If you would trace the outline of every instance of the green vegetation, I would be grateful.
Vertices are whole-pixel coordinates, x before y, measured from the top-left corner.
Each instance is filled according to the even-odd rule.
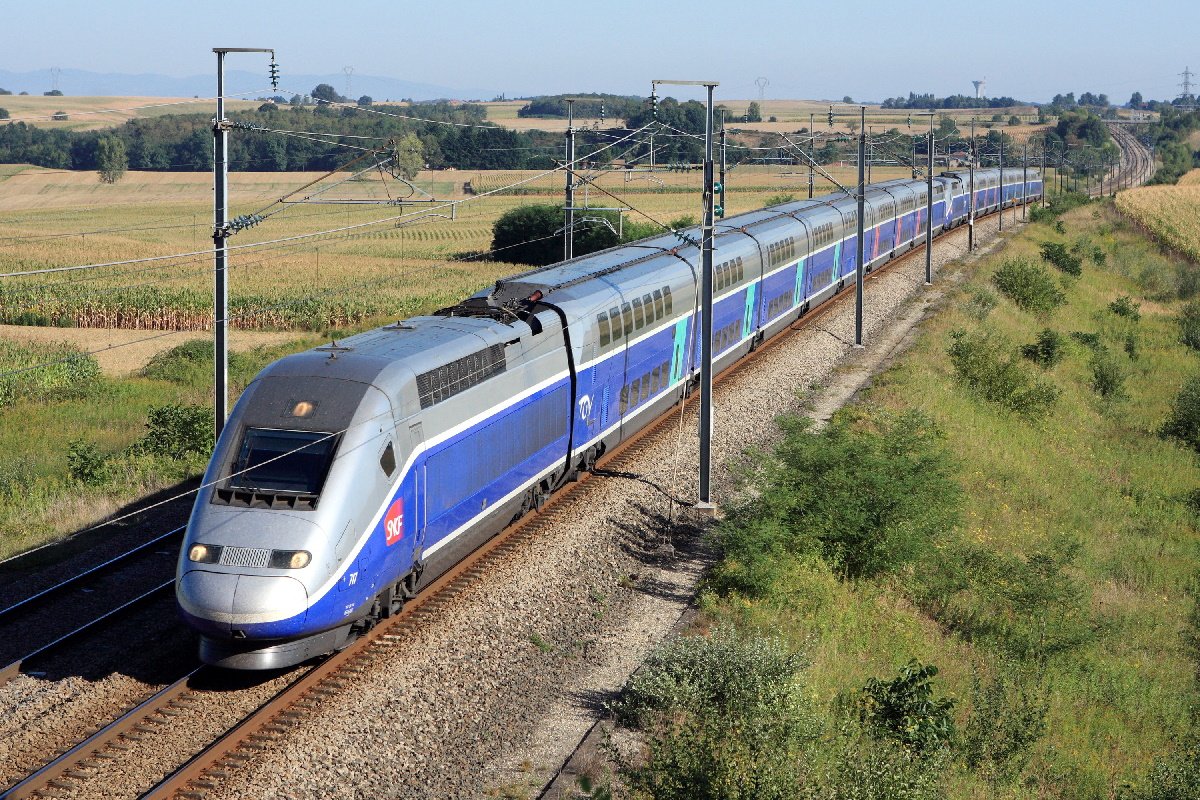
[[[1044,268],[1028,257],[1019,257],[1006,260],[993,276],[992,280],[996,287],[1021,308],[1028,311],[1045,314],[1050,312],[1067,302],[1066,296],[1059,288],[1056,282]]]
[[[0,340],[0,372],[61,359],[55,366],[7,376],[1,387],[16,388],[9,405],[0,405],[0,447],[6,455],[0,462],[0,559],[96,523],[128,504],[159,490],[197,476],[205,466],[212,447],[211,373],[213,348],[208,340],[195,340],[158,355],[138,377],[114,378],[101,375],[93,359],[63,345],[19,347]],[[284,347],[232,354],[230,377],[235,395],[266,363],[295,348]]]
[[[1036,304],[979,303],[994,275],[1018,263],[1038,265],[1039,243],[1051,237],[1050,220],[1011,240],[1002,256],[975,264],[909,353],[876,381],[861,405],[841,411],[827,429],[814,434],[802,421],[784,420],[784,442],[747,462],[745,487],[715,534],[723,555],[701,597],[702,625],[749,646],[805,655],[791,679],[808,702],[795,739],[766,739],[778,754],[792,753],[791,796],[805,798],[1106,798],[1160,800],[1197,797],[1200,780],[1200,608],[1196,577],[1200,572],[1200,383],[1193,350],[1180,341],[1186,265],[1163,254],[1102,205],[1064,213],[1064,230],[1107,255],[1093,270],[1063,284],[1052,328]],[[622,719],[641,733],[645,757],[627,768],[642,770],[634,797],[658,797],[660,747],[671,753],[670,765],[715,761],[725,751],[696,749],[697,736],[664,737],[679,716],[658,705],[648,718]],[[1049,413],[1027,415],[989,397],[989,388],[1043,387],[1057,398]],[[858,519],[881,519],[879,539],[900,543],[883,554],[856,540]],[[877,480],[881,465],[898,479],[896,489],[917,502],[902,503]],[[696,783],[692,797],[741,797]],[[749,667],[720,679],[754,686]],[[652,668],[656,674],[672,673],[672,655]],[[754,751],[755,762],[772,763],[771,754]]]
[[[561,261],[563,257],[563,231],[565,220],[562,207],[545,204],[534,204],[517,207],[500,216],[494,224],[490,255],[498,260],[541,266]],[[577,214],[573,247],[574,256],[581,256],[626,242],[638,240],[662,231],[657,225],[627,221],[622,224],[616,211],[588,211],[586,220]]]
[[[13,405],[20,400],[33,401],[49,401],[84,396],[93,389],[99,376],[99,368],[94,358],[67,344],[43,345],[24,345],[0,339],[0,382],[0,408]]]

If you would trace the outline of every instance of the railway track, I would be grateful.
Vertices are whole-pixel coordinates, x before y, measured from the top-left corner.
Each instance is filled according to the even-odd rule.
[[[570,521],[570,509],[563,510],[565,501],[578,495],[578,490],[557,493],[541,512],[525,517],[411,601],[400,614],[385,621],[349,647],[310,669],[295,670],[249,687],[219,685],[210,671],[192,672],[171,683],[0,796],[27,797],[56,793],[108,796],[115,771],[108,765],[146,753],[169,751],[171,764],[158,772],[166,776],[152,785],[116,784],[129,792],[151,797],[203,797],[252,760],[255,753],[286,737],[291,729],[318,714],[325,700],[336,696],[355,676],[370,672],[378,659],[408,639],[411,629],[444,612],[461,592],[485,578],[490,562],[516,550],[552,526]],[[626,465],[663,436],[672,434],[680,409],[672,409],[639,435],[604,457],[597,467],[609,473],[621,473]],[[764,353],[791,333],[819,322],[836,304],[828,303],[758,349]],[[191,724],[197,728],[189,746],[157,744],[160,736],[175,735]],[[879,276],[922,252],[919,246],[868,276]],[[753,357],[732,366],[716,378],[720,381],[755,364]],[[236,711],[225,707],[233,695],[239,695]],[[203,717],[212,718],[217,727],[196,724]],[[585,473],[577,485],[586,486],[594,477]]]
[[[156,599],[169,596],[179,544],[184,530],[179,526],[89,568],[76,573],[18,601],[0,609],[0,665],[0,686],[17,675],[35,659],[44,657],[105,625],[116,621]]]

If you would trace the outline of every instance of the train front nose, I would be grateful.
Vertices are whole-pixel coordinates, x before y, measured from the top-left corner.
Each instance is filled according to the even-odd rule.
[[[303,625],[307,613],[308,595],[304,585],[292,577],[255,575],[192,569],[183,574],[177,584],[177,596],[180,607],[192,625],[207,636],[243,639],[265,639],[282,638],[292,635]]]

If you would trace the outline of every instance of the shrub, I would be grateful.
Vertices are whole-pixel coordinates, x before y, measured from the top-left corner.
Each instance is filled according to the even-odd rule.
[[[1107,348],[1100,348],[1094,351],[1089,364],[1092,373],[1091,388],[1106,399],[1116,399],[1124,396],[1124,383],[1126,379],[1125,371]]]
[[[1058,399],[1059,393],[1054,387],[1031,378],[1023,368],[1020,358],[1003,338],[989,333],[971,333],[956,331],[951,334],[952,342],[947,352],[959,379],[983,399],[1028,417],[1037,417],[1047,412]]]
[[[200,405],[169,404],[149,409],[146,434],[131,448],[132,452],[179,458],[188,454],[209,455],[214,447],[213,409]]]
[[[1157,758],[1145,779],[1134,786],[1124,786],[1118,796],[1118,800],[1192,800],[1200,796],[1200,740],[1194,732],[1189,740],[1177,741],[1174,752]]]
[[[1096,350],[1104,347],[1099,333],[1092,332],[1072,331],[1070,337],[1089,349]]]
[[[144,377],[185,385],[210,385],[213,379],[214,359],[214,349],[212,339],[193,339],[152,357],[142,371]],[[228,354],[228,367],[230,375],[235,381],[246,382],[254,373],[256,364],[253,359],[244,354],[231,350]]]
[[[1131,319],[1135,322],[1140,321],[1140,304],[1133,301],[1131,297],[1127,295],[1123,295],[1110,303],[1107,308],[1116,315]]]
[[[690,636],[671,640],[655,648],[612,707],[623,724],[639,728],[646,734],[647,756],[643,763],[622,765],[624,780],[631,789],[658,800],[724,798],[791,800],[800,793],[805,759],[800,757],[806,744],[817,737],[818,724],[796,678],[803,661],[796,655],[788,653],[780,639],[743,638],[733,631],[721,628],[708,637]]]
[[[1193,350],[1200,350],[1200,303],[1190,302],[1183,307],[1177,320],[1180,327],[1180,341]]]
[[[818,433],[809,433],[807,419],[790,417],[780,420],[786,436],[770,457],[761,460],[761,482],[753,499],[732,509],[716,532],[725,557],[713,574],[716,588],[762,595],[771,591],[775,576],[790,559],[822,557],[849,578],[868,577],[892,571],[923,553],[941,533],[956,523],[962,492],[953,476],[953,464],[932,421],[915,411],[855,425],[842,416]]]
[[[1016,668],[1010,665],[1003,665],[986,684],[977,673],[972,677],[972,712],[963,730],[961,753],[968,767],[993,782],[1010,780],[1020,773],[1029,759],[1033,745],[1046,731],[1045,717],[1049,706],[1043,694],[1034,691],[1028,682],[1017,677]]]
[[[769,197],[765,202],[765,206],[768,207],[780,205],[792,202],[796,199],[794,194],[788,193],[781,193]]]
[[[1169,416],[1160,429],[1160,435],[1166,438],[1174,438],[1200,452],[1200,376],[1194,376],[1186,381],[1173,402]]]
[[[100,369],[94,357],[69,344],[48,344],[26,345],[0,340],[0,364],[5,374],[0,375],[0,407],[13,404],[19,400],[57,400],[83,396],[96,387],[100,379]]]
[[[1022,346],[1022,355],[1042,367],[1048,369],[1059,363],[1065,355],[1065,337],[1052,329],[1046,328],[1039,333],[1036,342]]]
[[[1024,310],[1037,313],[1049,313],[1059,306],[1066,303],[1066,297],[1048,272],[1040,265],[1027,258],[1019,257],[1005,261],[993,276],[993,282],[1001,292],[1005,294]]]
[[[82,483],[94,486],[102,485],[107,479],[106,457],[94,443],[78,440],[69,443],[67,458],[69,472],[72,477]]]
[[[971,542],[956,542],[934,551],[934,557],[922,563],[922,571],[914,577],[917,601],[935,621],[969,641],[991,643],[1014,658],[1041,660],[1082,645],[1094,637],[1094,630],[1084,592],[1069,573],[1081,547],[1075,538],[1061,534],[1024,556],[995,551]]]
[[[933,697],[932,678],[939,672],[934,665],[923,665],[915,659],[899,670],[898,676],[887,682],[872,677],[860,692],[857,702],[859,716],[873,733],[882,738],[892,738],[918,753],[946,747],[952,743],[956,734],[952,713],[954,700],[945,698],[938,700]]]
[[[1061,271],[1076,277],[1082,275],[1082,260],[1076,255],[1068,251],[1062,243],[1042,242],[1039,247],[1041,257]]]
[[[1137,361],[1139,357],[1138,346],[1138,340],[1135,334],[1131,332],[1126,335],[1124,342],[1124,350],[1131,361]]]
[[[979,321],[983,321],[998,304],[997,296],[984,286],[974,286],[969,289],[970,296],[965,309],[968,314]]]

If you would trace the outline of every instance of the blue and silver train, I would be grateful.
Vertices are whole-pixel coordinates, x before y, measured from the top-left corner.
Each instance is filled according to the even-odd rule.
[[[685,396],[699,375],[699,229],[680,237],[666,234],[506,278],[457,305],[280,359],[261,372],[240,397],[219,440],[191,515],[178,565],[176,593],[182,615],[200,634],[202,661],[240,670],[285,667],[342,647],[512,521],[542,504],[549,494]],[[850,195],[834,194],[743,214],[720,221],[715,232],[713,353],[718,371],[855,280],[857,203]],[[928,224],[936,235],[967,221],[969,184],[966,173],[948,172],[933,180],[932,220],[927,217],[927,183],[897,179],[867,187],[864,252],[868,271],[922,242]],[[980,214],[1042,195],[1040,175],[994,169],[975,171],[975,209]]]

